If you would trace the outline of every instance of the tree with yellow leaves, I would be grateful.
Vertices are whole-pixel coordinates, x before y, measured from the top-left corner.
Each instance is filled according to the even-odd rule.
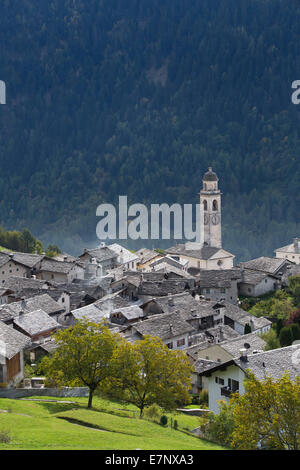
[[[85,320],[81,320],[71,327],[59,332],[54,336],[58,346],[57,350],[50,356],[43,359],[41,366],[49,382],[56,386],[67,385],[81,385],[89,388],[89,393],[88,408],[92,408],[92,401],[94,392],[109,378],[112,372],[112,359],[114,350],[117,346],[118,342],[117,336],[112,334],[109,329],[104,323],[98,324]]]
[[[191,402],[188,390],[190,388],[192,368],[190,362],[185,354],[179,350],[171,351],[158,337],[145,336],[145,338],[132,344],[124,340],[118,344],[118,348],[114,350],[113,365],[113,372],[111,378],[107,382],[107,392],[110,397],[114,397],[133,404],[139,408],[141,418],[145,408],[155,403],[165,409],[173,409],[180,405]]]
[[[234,427],[231,442],[231,447],[246,450],[256,449],[260,447],[269,449],[288,450],[298,450],[300,447],[300,376],[293,381],[291,380],[288,371],[279,379],[277,380],[267,376],[264,380],[259,380],[250,372],[245,382],[245,394],[241,396],[236,396],[230,401],[230,405],[234,421]]]

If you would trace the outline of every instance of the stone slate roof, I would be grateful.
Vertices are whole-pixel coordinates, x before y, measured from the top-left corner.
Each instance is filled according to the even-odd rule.
[[[77,259],[73,256],[66,253],[61,253],[56,256],[52,257],[53,260],[60,261],[75,262],[76,260]]]
[[[256,317],[236,305],[235,305],[225,301],[221,303],[224,305],[225,309],[224,315],[240,324],[244,326],[252,320],[254,325],[254,331],[256,330],[272,324],[271,322],[264,317]]]
[[[12,328],[11,326],[8,326],[4,323],[0,321],[0,355],[4,356],[5,358],[10,359],[13,357],[25,348],[30,345],[31,341],[28,337]]]
[[[249,261],[240,263],[240,267],[257,271],[261,271],[270,274],[276,275],[278,271],[280,271],[281,267],[287,263],[287,261],[283,259],[272,258],[268,257],[260,257]]]
[[[40,348],[50,354],[56,350],[59,346],[58,343],[54,342],[56,341],[52,339],[47,341],[46,341],[43,343],[33,343],[32,347],[29,349],[33,350],[37,348]]]
[[[242,272],[242,278],[240,282],[256,286],[257,285],[263,281],[267,276],[270,276],[274,278],[274,280],[277,279],[275,276],[266,272],[261,271],[257,271],[250,269],[244,269]]]
[[[140,250],[136,251],[136,255],[138,256],[140,260],[139,262],[140,264],[144,264],[150,261],[159,256],[161,256],[160,254],[153,250],[150,250],[146,248],[141,248]]]
[[[8,304],[4,304],[0,306],[0,321],[3,322],[7,322],[7,323],[13,319],[14,315],[13,311],[10,309]]]
[[[26,253],[18,252],[13,252],[12,257],[13,261],[14,261],[27,267],[32,269],[33,268],[44,258],[44,255]]]
[[[21,313],[19,312],[29,313],[36,310],[42,310],[48,314],[56,314],[62,311],[61,306],[47,294],[42,294],[27,299],[23,302],[21,301],[3,305],[4,306],[0,306],[0,321],[8,321],[13,319]]]
[[[126,319],[130,321],[131,320],[138,319],[144,317],[144,313],[142,309],[139,307],[135,305],[130,306],[116,309],[111,312],[112,314],[117,313],[121,313]]]
[[[113,288],[113,287],[118,285],[120,282],[125,284],[123,285],[128,286],[126,285],[131,284],[136,287],[138,287],[141,283],[141,274],[137,273],[134,274],[136,275],[129,275],[129,273],[127,272],[123,272],[123,276],[117,279],[111,283],[110,287]]]
[[[71,311],[71,313],[76,320],[80,320],[84,319],[97,323],[101,321],[106,317],[106,313],[94,304],[90,304],[90,305],[79,308]]]
[[[237,280],[241,279],[241,272],[239,269],[217,270],[210,270],[200,269],[197,278],[198,284],[200,284],[200,288],[230,288],[232,280]]]
[[[199,359],[198,358],[198,352],[209,347],[213,345],[220,345],[228,341],[230,341],[236,338],[241,338],[241,335],[227,325],[222,324],[205,330],[197,333],[191,337],[192,341],[196,338],[197,342],[185,350],[186,353],[195,360]]]
[[[197,359],[195,363],[193,365],[194,371],[199,374],[203,373],[203,372],[219,365],[219,363],[217,362],[205,359]]]
[[[51,283],[47,281],[33,278],[26,278],[22,277],[12,276],[5,281],[4,286],[14,291],[14,292],[18,292],[23,289],[40,289],[44,286],[46,287],[51,286]]]
[[[270,376],[277,381],[285,372],[289,372],[291,378],[293,381],[296,377],[300,377],[300,344],[296,345],[255,354],[247,355],[247,361],[242,360],[238,357],[217,366],[203,373],[205,375],[209,375],[220,368],[228,367],[232,365],[235,365],[245,371],[250,370],[259,380],[263,380],[265,377]]]
[[[149,264],[150,267],[154,267],[163,263],[165,264],[169,264],[179,269],[183,269],[188,263],[188,261],[187,260],[183,261],[176,260],[169,255],[167,255],[153,261]]]
[[[41,263],[40,271],[45,271],[49,272],[67,274],[75,267],[76,263],[72,262],[61,261],[57,261],[53,259],[49,258],[44,258],[42,262]]]
[[[168,293],[174,294],[186,291],[193,287],[193,283],[189,285],[189,280],[179,279],[165,279],[164,281],[153,282],[143,281],[138,290],[138,295],[157,296],[164,296],[170,294]]]
[[[95,302],[93,305],[97,306],[98,308],[108,316],[113,311],[117,309],[127,307],[131,305],[127,300],[120,296],[120,292],[117,292],[113,294],[108,294]]]
[[[223,339],[225,341],[230,341],[236,338],[240,338],[241,335],[228,325],[221,324],[214,327],[206,329],[205,332],[206,335],[218,341],[217,345],[218,344],[223,343]]]
[[[45,312],[40,309],[31,312],[22,314],[14,318],[14,324],[19,327],[29,335],[31,336],[51,330],[59,327],[59,324]]]
[[[171,296],[156,297],[150,300],[143,305],[145,305],[149,302],[154,301],[160,308],[163,313],[170,313],[177,312],[187,321],[196,318],[201,318],[217,314],[214,308],[217,302],[209,301],[198,301],[194,299],[194,297],[187,292],[182,292],[184,293],[175,294]]]
[[[118,257],[118,262],[121,264],[125,264],[131,262],[140,260],[137,254],[131,252],[131,251],[116,243],[113,244],[109,245],[109,249],[116,253]]]
[[[168,263],[161,263],[157,265],[154,268],[156,272],[166,273],[169,274],[173,274],[179,277],[187,279],[193,279],[193,276],[187,272],[182,269],[176,268],[178,267],[173,266]],[[170,279],[170,275],[168,278]]]
[[[46,293],[45,294],[39,295],[32,298],[26,299],[26,303],[25,312],[28,311],[32,311],[40,309],[50,315],[55,314],[62,311],[62,310],[61,306]]]
[[[113,259],[117,259],[117,254],[106,246],[100,246],[100,247],[93,249],[88,249],[81,255],[78,257],[80,258],[86,254],[88,254],[93,258],[94,258],[99,262],[108,260]]]
[[[239,335],[239,337],[221,343],[219,346],[225,350],[234,357],[238,357],[240,350],[245,348],[245,344],[250,345],[250,349],[247,349],[248,353],[253,353],[253,351],[262,351],[266,345],[266,343],[261,337],[254,333],[252,333],[245,335]]]
[[[4,266],[7,262],[11,260],[11,257],[7,254],[4,252],[0,252],[0,267]]]
[[[239,358],[234,360],[236,364],[243,369],[250,369],[255,375],[260,380],[264,379],[265,375],[269,375],[275,379],[279,379],[285,371],[289,371],[291,379],[295,379],[297,376],[300,377],[300,344],[296,345],[283,348],[272,350],[257,354],[248,355],[248,361],[243,363]]]
[[[138,323],[134,324],[133,328],[142,336],[149,335],[161,338],[163,340],[169,339],[189,333],[195,331],[193,327],[183,319],[179,313],[168,313],[166,314],[161,314],[155,315],[148,319]]]
[[[173,255],[185,255],[190,257],[204,260],[208,260],[221,250],[220,248],[205,246],[201,249],[195,250],[187,250],[184,244],[179,244],[177,245],[166,250],[165,249],[166,253]]]

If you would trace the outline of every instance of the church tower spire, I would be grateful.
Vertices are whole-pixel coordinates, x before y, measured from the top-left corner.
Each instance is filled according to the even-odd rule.
[[[203,204],[203,212],[204,214],[202,224],[204,221],[204,245],[213,247],[222,248],[221,221],[221,193],[218,187],[218,182],[219,180],[215,172],[214,173],[211,166],[203,177],[203,187],[200,193],[200,204]]]

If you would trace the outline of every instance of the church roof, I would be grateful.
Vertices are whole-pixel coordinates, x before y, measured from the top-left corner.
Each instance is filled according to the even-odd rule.
[[[218,181],[218,178],[215,172],[213,172],[211,167],[209,167],[208,171],[204,174],[203,181]]]
[[[234,256],[222,248],[208,246],[204,246],[200,249],[191,250],[187,250],[185,244],[177,244],[177,245],[166,250],[165,252],[172,255],[185,255],[189,257],[194,258],[205,260],[208,260],[218,253],[219,253],[219,257],[224,258],[230,256]]]

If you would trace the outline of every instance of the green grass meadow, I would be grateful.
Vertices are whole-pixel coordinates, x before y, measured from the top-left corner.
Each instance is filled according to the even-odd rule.
[[[177,420],[179,429],[175,430],[168,426],[164,427],[152,421],[139,418],[137,408],[97,397],[94,398],[93,409],[87,410],[87,398],[52,398],[48,399],[58,401],[35,401],[31,399],[22,400],[0,399],[0,432],[4,430],[8,432],[11,438],[10,443],[0,443],[0,450],[133,450],[137,449],[146,450],[220,450],[222,447],[208,441],[202,440],[188,433],[200,424],[199,418],[177,413],[168,416],[169,425],[172,418]],[[62,403],[69,400],[73,403]],[[40,399],[47,400],[46,396]]]

